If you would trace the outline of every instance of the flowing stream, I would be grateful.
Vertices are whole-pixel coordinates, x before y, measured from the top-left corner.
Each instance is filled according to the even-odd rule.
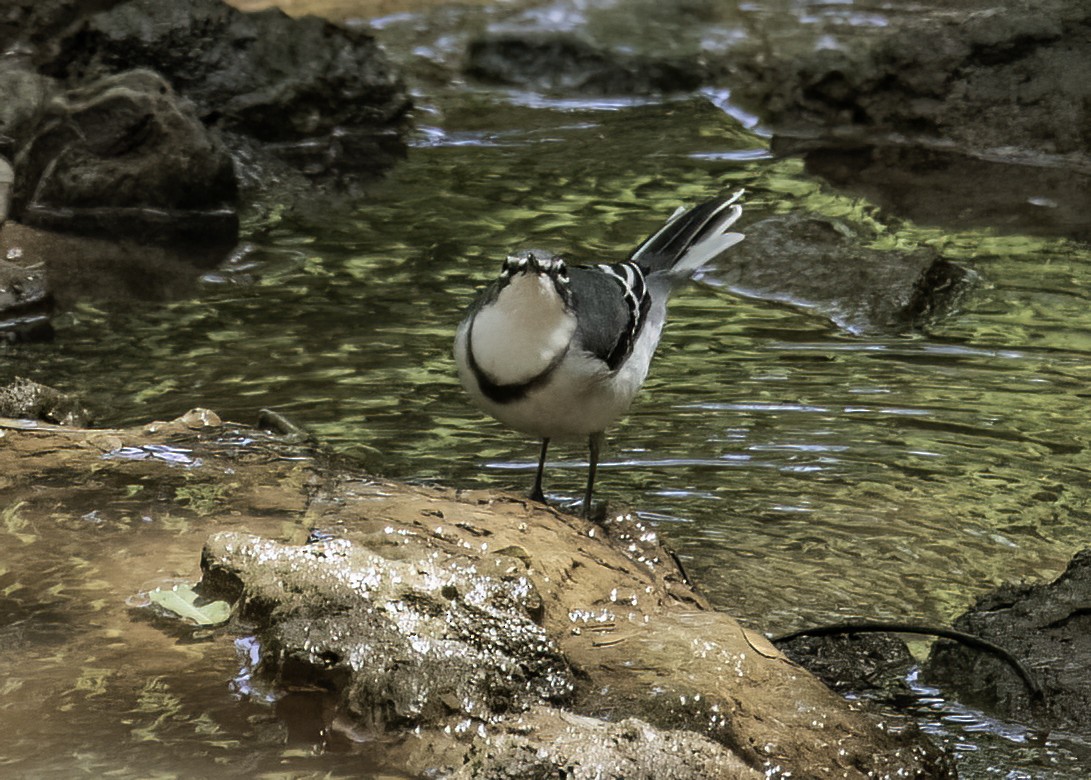
[[[462,311],[511,248],[538,246],[566,253],[574,262],[618,259],[678,206],[745,186],[748,193],[742,226],[768,215],[799,210],[849,220],[881,220],[880,247],[930,245],[977,272],[983,281],[955,314],[919,332],[877,337],[852,335],[803,308],[742,297],[718,284],[715,269],[677,294],[651,375],[630,415],[610,432],[597,495],[654,522],[715,604],[769,634],[852,617],[949,623],[981,593],[1003,581],[1055,577],[1089,537],[1091,469],[1091,261],[1085,248],[1065,240],[924,227],[898,220],[804,175],[800,161],[774,159],[764,134],[715,90],[684,98],[564,100],[515,90],[461,87],[425,97],[409,158],[364,193],[348,214],[276,222],[184,301],[116,308],[84,304],[58,318],[55,343],[0,347],[10,370],[83,395],[105,425],[136,424],[206,405],[230,420],[253,421],[261,407],[273,408],[384,476],[454,485],[529,490],[538,445],[475,412],[456,380],[450,344]],[[208,770],[207,753],[239,776],[349,776],[357,770],[305,740],[281,744],[268,705],[230,692],[229,677],[241,664],[234,648],[189,649],[187,675],[151,679],[121,702],[128,721],[73,716],[79,735],[37,724],[1,760],[39,777],[117,769],[117,776],[182,777]],[[937,695],[923,708],[928,728],[959,750],[962,777],[1077,778],[1091,747],[1062,737],[1038,743],[1026,730],[959,707]],[[175,548],[172,533],[130,544],[87,523],[46,560],[19,545],[8,548],[1,573],[16,585],[31,572],[82,605],[81,619],[95,622],[98,601],[125,600],[102,582],[88,586],[87,569],[158,553],[195,564],[197,547]],[[83,666],[83,696],[56,691],[62,705],[103,709],[112,665],[151,662],[60,638],[38,645],[44,665]],[[545,489],[553,501],[581,496],[587,455],[579,442],[554,446]],[[26,679],[3,680],[7,697],[50,689],[29,660]]]

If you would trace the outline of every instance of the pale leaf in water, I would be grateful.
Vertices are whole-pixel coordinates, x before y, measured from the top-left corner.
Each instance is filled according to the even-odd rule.
[[[178,585],[168,589],[156,588],[147,594],[151,601],[164,609],[198,625],[211,626],[225,623],[230,617],[231,605],[224,601],[215,601],[199,606],[196,603],[200,596],[189,585]]]

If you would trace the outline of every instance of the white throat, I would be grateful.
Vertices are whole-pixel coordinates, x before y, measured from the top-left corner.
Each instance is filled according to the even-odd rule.
[[[565,309],[564,303],[549,277],[532,273],[519,273],[499,292],[497,299],[479,311],[473,323],[472,338],[472,353],[478,365],[492,381],[502,385],[523,383],[537,376],[552,364],[567,348],[576,327],[576,318]]]

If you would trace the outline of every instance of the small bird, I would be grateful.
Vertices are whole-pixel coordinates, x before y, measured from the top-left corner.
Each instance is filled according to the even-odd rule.
[[[647,374],[665,322],[667,301],[672,288],[745,237],[729,230],[742,214],[741,190],[727,197],[710,200],[688,210],[679,207],[663,227],[635,248],[624,262],[572,267],[552,252],[534,249],[518,251],[504,259],[499,278],[489,285],[469,308],[456,333],[454,349],[460,381],[478,407],[510,427],[542,439],[538,468],[530,499],[545,503],[542,483],[548,445],[555,438],[588,437],[590,459],[583,509],[585,517],[591,517],[591,502],[599,456],[607,427],[625,414]]]

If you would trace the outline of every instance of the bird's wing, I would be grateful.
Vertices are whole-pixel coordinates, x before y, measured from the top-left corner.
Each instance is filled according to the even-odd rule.
[[[577,321],[576,337],[584,348],[604,362],[611,371],[616,370],[630,354],[643,325],[650,304],[650,300],[643,272],[635,263],[625,262],[614,264],[572,268],[570,272],[570,282]]]

